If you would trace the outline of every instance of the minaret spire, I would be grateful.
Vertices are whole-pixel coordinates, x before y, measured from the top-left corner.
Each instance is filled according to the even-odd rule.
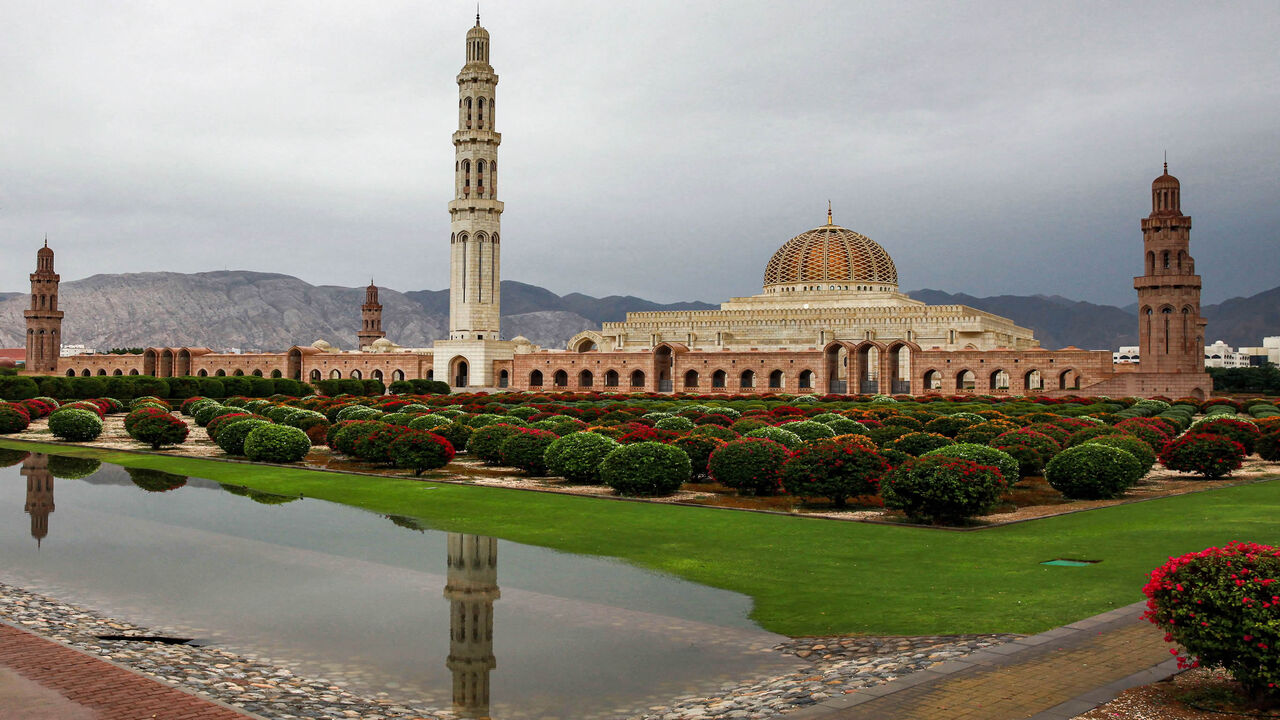
[[[833,225],[832,207],[831,200],[828,200],[828,216],[827,225],[829,226]]]

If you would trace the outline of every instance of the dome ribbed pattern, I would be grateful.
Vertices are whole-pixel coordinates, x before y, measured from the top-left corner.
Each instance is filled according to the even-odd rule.
[[[827,225],[801,234],[788,241],[773,256],[765,269],[764,286],[806,282],[871,282],[897,285],[898,280],[895,266],[890,256],[878,243],[858,233],[836,225]]]

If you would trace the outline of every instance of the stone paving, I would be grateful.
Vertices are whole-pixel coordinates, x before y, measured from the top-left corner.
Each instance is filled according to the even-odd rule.
[[[409,718],[448,720],[458,717],[449,709],[412,703],[384,692],[358,694],[345,677],[320,678],[304,676],[273,662],[212,647],[101,640],[96,635],[147,635],[164,633],[129,624],[13,586],[0,584],[0,619],[155,678],[271,720],[293,720],[297,718],[364,718],[370,720],[401,720]],[[877,685],[982,649],[998,647],[1017,635],[963,636],[806,638],[785,641],[770,650],[804,663],[804,670],[776,677],[727,683],[710,695],[686,695],[643,707],[580,715],[584,718],[634,718],[638,720],[711,720],[723,718],[769,718],[814,705],[835,695]]]

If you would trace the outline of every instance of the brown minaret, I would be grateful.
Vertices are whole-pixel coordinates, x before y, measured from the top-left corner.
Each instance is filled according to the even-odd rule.
[[[43,246],[37,253],[37,269],[30,275],[31,291],[31,305],[24,313],[27,329],[25,370],[29,373],[56,374],[61,345],[61,326],[64,313],[58,309],[58,292],[60,276],[54,272],[54,252],[47,246],[47,237]]]
[[[361,307],[362,325],[358,335],[358,347],[363,348],[371,345],[375,340],[385,337],[386,333],[382,329],[382,306],[379,302],[378,295],[378,288],[372,282],[366,289],[366,301]]]
[[[43,453],[31,453],[22,465],[21,474],[27,478],[27,495],[24,509],[30,516],[32,537],[36,539],[39,545],[48,532],[49,514],[54,511],[53,485],[53,476],[48,467],[48,455]]]
[[[1204,373],[1204,330],[1206,322],[1200,315],[1201,278],[1195,274],[1194,261],[1189,252],[1190,217],[1183,215],[1180,209],[1180,182],[1169,174],[1166,161],[1164,173],[1152,183],[1152,213],[1140,222],[1144,240],[1145,274],[1133,280],[1139,303],[1140,371],[1144,373]]]

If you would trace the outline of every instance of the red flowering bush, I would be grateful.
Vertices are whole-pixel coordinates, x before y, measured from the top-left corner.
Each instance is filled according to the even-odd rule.
[[[944,415],[933,419],[925,424],[924,429],[928,432],[943,435],[950,438],[954,438],[962,431],[978,423],[977,421],[966,417],[957,417],[948,415]]]
[[[31,419],[36,419],[48,416],[58,407],[57,405],[38,398],[33,398],[17,402],[16,404],[26,410]]]
[[[362,432],[357,432],[351,446],[353,455],[359,459],[374,463],[392,463],[390,452],[390,443],[402,435],[411,432],[415,432],[404,426],[398,426],[375,422],[378,427],[372,427]],[[299,431],[300,436],[306,437],[305,432]],[[246,440],[246,453],[249,449],[248,440]],[[310,440],[308,437],[308,451]]]
[[[547,474],[547,468],[544,457],[547,450],[560,436],[551,431],[532,428],[516,428],[515,432],[509,434],[500,447],[501,462],[505,465],[517,468],[530,475],[542,476]]]
[[[358,435],[375,430],[384,424],[374,421],[348,420],[350,421],[340,421],[332,425],[327,433],[327,444],[333,450],[346,456],[354,456],[354,443]]]
[[[1165,429],[1167,425],[1163,427],[1153,424],[1149,418],[1130,418],[1117,423],[1114,427],[1121,429],[1142,439],[1147,442],[1158,452],[1162,450],[1172,437],[1172,432]]]
[[[1225,436],[1205,433],[1189,432],[1176,440],[1168,443],[1160,454],[1160,461],[1168,469],[1180,472],[1196,473],[1207,479],[1214,479],[1228,475],[1241,467],[1246,453],[1243,445]]]
[[[886,507],[901,509],[909,519],[938,524],[958,524],[971,517],[987,513],[995,506],[1006,487],[1005,481],[996,467],[956,458],[933,456],[918,458],[906,463],[887,476],[880,484],[880,491]]]
[[[660,442],[664,443],[669,442],[680,436],[680,433],[673,431],[641,426],[623,435],[618,441],[623,444],[632,444],[644,442]]]
[[[1014,457],[1019,463],[1019,473],[1021,477],[1030,477],[1042,474],[1046,463],[1061,450],[1057,442],[1047,435],[1026,429],[1019,429],[999,435],[988,444],[992,447],[1003,451]]]
[[[132,436],[134,426],[140,421],[145,418],[158,417],[164,415],[170,415],[169,411],[153,406],[144,405],[131,411],[124,419],[123,424],[126,433]]]
[[[802,497],[826,497],[838,507],[844,506],[848,497],[877,494],[882,477],[889,471],[889,464],[875,449],[857,441],[848,442],[833,438],[812,441],[800,447],[782,466],[781,482],[787,493]]]
[[[8,403],[0,403],[0,434],[18,433],[26,430],[30,422],[30,417],[27,411],[19,405]]]
[[[396,466],[413,470],[416,477],[424,471],[444,467],[456,455],[453,446],[445,439],[429,431],[409,430],[392,440],[387,449],[392,461]]]
[[[176,445],[185,442],[190,430],[186,422],[168,412],[144,407],[130,413],[126,420],[138,413],[128,431],[129,435],[138,441],[150,445],[154,451],[165,445]]]
[[[971,443],[986,444],[1001,434],[1019,429],[1017,425],[1006,420],[994,419],[973,425],[960,431],[954,438],[960,443]]]
[[[670,444],[686,452],[690,459],[692,476],[697,477],[704,477],[708,475],[709,471],[708,467],[711,454],[727,444],[727,440],[703,434],[691,434],[684,437],[678,438]]]
[[[1193,429],[1195,433],[1205,433],[1225,436],[1239,443],[1244,447],[1246,455],[1253,453],[1257,441],[1261,434],[1260,430],[1254,423],[1230,418],[1220,418],[1196,424]]]
[[[765,438],[744,437],[725,444],[710,455],[708,468],[711,478],[746,495],[773,495],[781,488],[781,469],[784,462],[791,456],[791,452],[781,444]]]
[[[1166,641],[1179,643],[1188,655],[1184,658],[1176,648],[1170,651],[1179,657],[1179,667],[1220,666],[1227,670],[1258,701],[1273,704],[1280,702],[1280,549],[1252,543],[1232,542],[1223,548],[1215,547],[1173,558],[1152,572],[1143,592],[1149,600],[1144,618],[1166,631]]]

